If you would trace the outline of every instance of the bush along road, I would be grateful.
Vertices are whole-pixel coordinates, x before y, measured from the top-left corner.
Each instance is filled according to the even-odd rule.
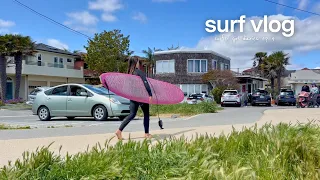
[[[120,141],[114,146],[109,145],[107,140],[106,145],[98,145],[89,151],[72,156],[68,155],[64,157],[57,155],[49,151],[47,147],[40,149],[34,153],[25,152],[22,160],[18,160],[11,165],[5,167],[0,170],[0,179],[44,179],[48,180],[55,179],[166,179],[170,178],[187,179],[275,179],[279,180],[284,179],[319,179],[320,155],[320,129],[318,125],[309,123],[304,125],[300,124],[294,126],[285,124],[273,125],[266,124],[261,128],[257,128],[245,129],[240,132],[233,131],[229,136],[221,135],[216,137],[206,136],[198,136],[191,141],[187,141],[182,138],[176,139],[172,138],[159,141],[153,144],[150,140],[139,142],[130,140],[126,143]]]

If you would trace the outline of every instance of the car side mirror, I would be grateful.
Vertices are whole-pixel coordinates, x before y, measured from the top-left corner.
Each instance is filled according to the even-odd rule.
[[[87,96],[89,95],[85,92],[81,92],[80,95],[81,96]]]

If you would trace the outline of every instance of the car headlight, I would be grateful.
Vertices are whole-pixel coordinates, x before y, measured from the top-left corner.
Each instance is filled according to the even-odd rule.
[[[121,104],[122,103],[118,100],[114,98],[110,98],[110,101],[113,103],[117,104]]]

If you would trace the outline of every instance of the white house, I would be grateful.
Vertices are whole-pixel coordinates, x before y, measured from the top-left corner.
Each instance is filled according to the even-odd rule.
[[[299,92],[301,92],[302,87],[306,82],[310,87],[311,89],[311,83],[316,83],[319,87],[320,83],[320,70],[318,69],[304,69],[300,70],[297,70],[291,74],[288,80],[288,82],[291,86],[291,87],[295,92],[295,93],[297,96]]]
[[[47,86],[51,87],[65,83],[84,83],[85,81],[83,73],[83,67],[77,68],[75,66],[75,60],[78,55],[73,53],[68,52],[63,50],[40,43],[36,45],[36,49],[37,53],[33,56],[24,56],[22,64],[22,75],[20,89],[20,98],[27,99],[29,93],[36,87],[43,86]],[[15,77],[15,66],[13,63],[9,63],[7,70],[8,81],[7,82],[7,92],[6,96],[8,100],[14,97]]]

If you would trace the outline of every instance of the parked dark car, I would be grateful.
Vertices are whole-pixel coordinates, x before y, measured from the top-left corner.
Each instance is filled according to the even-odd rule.
[[[269,92],[265,90],[259,89],[257,90],[255,90],[252,95],[251,104],[253,106],[262,104],[264,105],[271,106],[271,97]]]
[[[275,102],[278,106],[287,104],[288,105],[296,106],[296,99],[294,93],[294,91],[290,89],[282,89],[281,88],[280,93],[277,97]]]

